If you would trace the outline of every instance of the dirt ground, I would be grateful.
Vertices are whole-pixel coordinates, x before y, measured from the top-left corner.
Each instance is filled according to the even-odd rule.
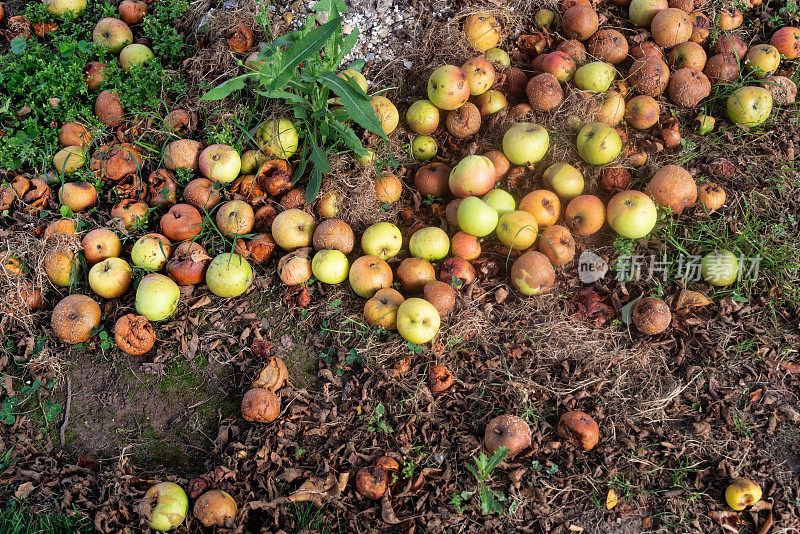
[[[158,326],[158,346],[144,356],[131,357],[97,339],[77,349],[55,341],[46,309],[23,323],[5,315],[0,320],[3,349],[0,360],[5,396],[26,399],[12,424],[0,424],[0,453],[12,450],[14,463],[0,455],[0,479],[5,503],[22,502],[32,511],[86,517],[86,529],[109,533],[144,531],[135,507],[151,484],[165,479],[181,483],[193,499],[208,487],[228,491],[241,507],[234,526],[217,532],[581,532],[592,533],[689,532],[800,533],[800,293],[798,289],[800,185],[795,152],[800,143],[797,104],[778,108],[767,126],[759,129],[725,128],[703,138],[691,130],[692,112],[669,108],[681,122],[685,142],[677,149],[652,151],[646,165],[634,172],[634,188],[643,188],[656,169],[670,162],[682,165],[699,180],[719,182],[729,194],[724,210],[710,214],[697,205],[674,217],[662,217],[651,236],[633,243],[620,242],[609,229],[577,241],[578,252],[591,251],[608,261],[613,270],[594,284],[580,283],[576,261],[559,271],[555,288],[543,296],[522,299],[507,283],[508,252],[488,245],[475,264],[478,280],[459,292],[456,308],[431,346],[416,346],[363,323],[363,301],[344,289],[312,283],[306,297],[280,283],[273,262],[258,270],[256,282],[241,299],[214,298],[204,286],[182,288],[181,303],[173,319]],[[443,63],[460,64],[471,56],[458,31],[462,19],[475,10],[488,10],[504,24],[504,45],[519,66],[530,73],[530,61],[513,45],[519,34],[531,31],[532,2],[394,2],[403,14],[420,10],[417,18],[362,48],[379,56],[364,71],[402,109],[421,96],[429,72]],[[190,90],[181,103],[210,128],[247,109],[248,101],[197,102],[196,97],[234,71],[245,54],[222,55],[225,31],[236,22],[254,24],[255,4],[246,2],[233,11],[207,0],[195,3],[179,24],[194,52],[182,66]],[[413,136],[401,126],[391,142],[407,187],[399,204],[384,210],[373,193],[371,174],[342,159],[330,184],[346,197],[344,219],[358,230],[380,220],[393,220],[405,229],[444,224],[444,202],[427,202],[411,187],[417,164],[403,150]],[[749,257],[761,254],[760,277],[727,290],[677,279],[673,269],[668,280],[617,281],[615,260],[625,251],[644,257],[700,253],[727,247]],[[502,513],[483,513],[470,466],[480,454],[487,421],[504,412],[521,416],[533,429],[533,445],[492,472],[487,486],[502,498]],[[281,390],[281,416],[273,424],[248,424],[239,413],[241,398],[269,356],[281,356],[289,368],[290,385]],[[532,119],[550,130],[552,151],[540,164],[502,185],[516,194],[539,187],[543,170],[556,160],[579,160],[566,116],[583,114],[577,94],[552,114],[534,113]],[[625,306],[644,294],[662,297],[673,309],[672,326],[662,334],[644,337],[630,323]],[[382,456],[394,457],[401,467],[389,497],[367,502],[353,488],[356,472]],[[748,16],[742,33],[751,43],[765,42],[778,26],[800,24],[800,11],[781,12],[784,3],[766,0]],[[600,443],[590,452],[578,451],[555,433],[560,415],[576,408],[591,415],[600,426]],[[443,140],[439,159],[446,161],[496,147],[511,118],[499,115],[476,140]],[[736,514],[725,506],[723,494],[731,478],[759,480],[768,508]],[[433,393],[427,378],[432,364],[446,364],[456,378],[453,388]],[[115,319],[133,310],[133,294],[105,306],[102,332],[111,333]],[[636,34],[614,5],[601,4],[600,11],[629,37]],[[38,222],[21,215],[0,227],[4,240],[12,228],[33,228]],[[724,118],[724,89],[710,96],[707,111]],[[586,170],[587,187],[607,201],[611,194],[599,191],[600,170]],[[649,147],[654,133],[628,130],[630,143]],[[287,26],[283,12],[302,8],[280,6],[271,16],[279,34]],[[687,305],[687,289],[709,297],[708,305]],[[213,4],[218,10],[205,22],[212,31],[197,32],[197,23]],[[366,17],[386,5],[351,5]],[[409,357],[411,368],[399,377],[392,366]],[[785,63],[786,75],[798,81],[797,61]],[[37,379],[44,385],[26,397],[21,393]],[[180,531],[206,532],[195,520]],[[381,47],[389,47],[394,59],[380,60]],[[609,489],[620,502],[607,510]]]

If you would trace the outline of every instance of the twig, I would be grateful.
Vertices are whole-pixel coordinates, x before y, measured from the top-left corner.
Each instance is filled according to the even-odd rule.
[[[69,376],[66,377],[67,390],[64,419],[61,426],[59,431],[60,443],[62,447],[65,445],[65,434],[69,418],[71,406],[71,400],[72,392],[71,381]]]

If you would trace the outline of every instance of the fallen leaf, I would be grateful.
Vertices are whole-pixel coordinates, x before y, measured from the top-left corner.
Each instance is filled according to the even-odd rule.
[[[384,494],[381,500],[381,516],[384,522],[391,524],[397,524],[401,522],[396,516],[391,503],[388,494]]]
[[[786,371],[793,374],[800,373],[800,364],[792,362],[781,361],[783,362],[779,362],[779,366]]]
[[[618,503],[618,497],[613,489],[609,489],[606,499],[606,510],[612,510]]]
[[[737,525],[738,525],[739,516],[737,512],[726,510],[721,511],[711,511],[708,513],[709,517],[720,525],[726,532],[738,533]]]
[[[700,292],[683,289],[679,295],[675,305],[676,310],[682,310],[690,308],[710,305],[712,302],[709,298]]]
[[[757,534],[767,534],[771,529],[774,523],[773,515],[772,510],[772,502],[766,503],[768,506],[768,513],[766,519],[757,532]],[[760,504],[766,501],[759,501],[759,503],[756,503],[756,506]]]

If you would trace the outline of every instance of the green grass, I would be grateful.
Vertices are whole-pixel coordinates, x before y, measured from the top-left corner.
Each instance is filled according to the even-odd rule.
[[[4,509],[0,510],[0,534],[66,534],[89,533],[94,531],[89,518],[77,512],[73,515],[64,515],[37,511],[27,508],[26,504],[12,499]]]

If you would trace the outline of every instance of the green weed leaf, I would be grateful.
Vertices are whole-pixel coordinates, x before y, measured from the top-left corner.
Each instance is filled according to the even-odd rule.
[[[269,90],[283,89],[295,72],[300,63],[309,59],[319,52],[336,29],[341,27],[341,17],[336,17],[325,24],[308,32],[305,36],[290,45],[281,55],[281,64],[276,73],[272,81],[266,89]]]
[[[251,76],[251,74],[246,74],[238,77],[229,79],[206,93],[199,99],[202,101],[209,101],[220,100],[225,98],[235,91],[242,90],[245,86],[245,79]]]
[[[376,114],[369,102],[369,97],[355,83],[343,79],[331,72],[322,72],[320,75],[320,80],[340,97],[342,103],[352,119],[359,125],[382,138],[387,139]]]

